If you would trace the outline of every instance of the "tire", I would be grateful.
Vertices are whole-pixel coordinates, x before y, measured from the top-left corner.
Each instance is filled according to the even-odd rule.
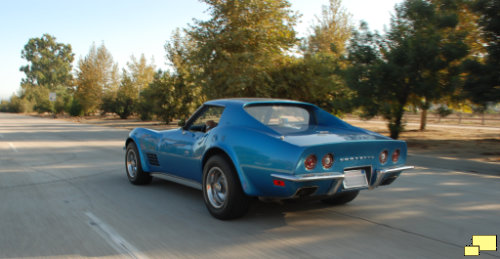
[[[136,146],[134,142],[130,142],[127,146],[126,150],[125,161],[125,166],[128,179],[132,184],[137,185],[145,185],[151,183],[153,177],[148,173],[143,171],[140,158],[139,153]]]
[[[209,158],[203,170],[203,192],[205,204],[211,215],[218,219],[225,220],[233,219],[241,217],[248,211],[250,200],[243,191],[238,177],[232,165],[223,157],[217,155]]]
[[[342,192],[334,195],[328,198],[321,200],[323,202],[330,205],[342,205],[350,202],[355,199],[358,195],[359,194],[359,190],[354,191]]]

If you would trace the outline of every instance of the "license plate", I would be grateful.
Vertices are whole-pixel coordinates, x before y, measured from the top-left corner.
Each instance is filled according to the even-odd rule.
[[[343,185],[345,189],[357,188],[368,187],[368,184],[366,176],[365,170],[346,170],[348,171],[344,171],[344,178]]]

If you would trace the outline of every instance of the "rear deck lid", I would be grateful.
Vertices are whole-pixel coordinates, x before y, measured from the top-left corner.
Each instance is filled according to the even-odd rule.
[[[349,141],[364,141],[389,140],[389,138],[379,134],[358,128],[353,127],[351,128],[339,128],[320,126],[311,126],[301,131],[285,133],[284,135],[284,141],[297,146],[315,146],[317,145],[339,143]]]

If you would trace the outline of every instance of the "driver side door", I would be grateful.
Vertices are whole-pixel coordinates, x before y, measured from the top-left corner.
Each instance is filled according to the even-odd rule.
[[[190,118],[185,126],[169,139],[161,141],[166,145],[160,149],[166,151],[162,154],[162,160],[165,161],[168,167],[167,173],[175,174],[180,177],[201,182],[202,173],[201,162],[202,156],[205,149],[207,138],[210,130],[217,126],[223,111],[225,107],[215,106],[209,106],[205,105],[200,109]]]

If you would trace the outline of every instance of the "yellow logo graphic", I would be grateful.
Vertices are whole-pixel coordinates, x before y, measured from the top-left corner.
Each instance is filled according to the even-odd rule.
[[[467,256],[478,256],[480,253],[480,251],[497,251],[497,236],[495,235],[475,235],[473,236],[472,237],[472,246],[465,246],[464,249],[464,255]]]

